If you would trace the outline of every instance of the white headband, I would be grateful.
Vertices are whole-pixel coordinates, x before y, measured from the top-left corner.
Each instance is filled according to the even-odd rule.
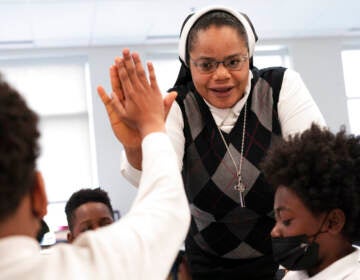
[[[182,61],[186,66],[186,48],[188,35],[190,30],[193,26],[196,21],[203,15],[211,11],[217,10],[227,12],[235,17],[241,22],[244,27],[247,34],[248,40],[249,56],[252,58],[255,46],[255,43],[257,39],[252,27],[248,19],[242,14],[230,8],[223,6],[214,5],[212,6],[208,6],[195,12],[187,21],[184,25],[180,35],[178,52],[179,50],[179,56]]]

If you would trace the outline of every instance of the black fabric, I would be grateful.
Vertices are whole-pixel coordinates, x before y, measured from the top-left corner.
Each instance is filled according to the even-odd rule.
[[[41,222],[41,226],[36,238],[39,243],[41,243],[42,240],[45,234],[50,231],[50,230],[46,222],[42,219]]]
[[[184,65],[180,58],[181,65],[176,81],[174,85],[174,88],[182,85],[186,85],[188,83],[192,81],[191,73],[188,67]],[[171,91],[172,89],[168,90]]]
[[[197,244],[190,239],[186,242],[189,248],[190,247],[193,254],[187,253],[190,269],[192,272],[192,280],[270,280],[277,279],[276,274],[279,266],[273,262],[271,256],[268,256],[250,259],[238,260],[220,258],[209,254],[200,249]]]
[[[277,113],[277,105],[285,68],[269,68],[261,70],[253,68],[252,88],[248,99],[246,131],[243,168],[245,173],[243,179],[247,189],[245,198],[246,208],[240,207],[238,192],[233,189],[236,181],[235,168],[222,141],[214,120],[208,107],[202,98],[196,91],[192,82],[184,83],[174,88],[179,93],[176,100],[180,107],[184,121],[185,151],[183,162],[183,179],[192,214],[192,220],[186,244],[187,255],[194,274],[205,279],[236,279],[231,277],[243,271],[249,270],[249,275],[258,273],[260,278],[242,278],[246,279],[273,279],[276,266],[272,258],[272,254],[270,232],[274,224],[273,213],[273,190],[266,182],[258,167],[267,150],[276,139],[281,137],[281,131]],[[243,109],[236,123],[229,134],[223,133],[238,163],[240,156],[244,111]],[[229,275],[230,278],[222,278],[222,275]],[[259,264],[262,269],[258,272]]]

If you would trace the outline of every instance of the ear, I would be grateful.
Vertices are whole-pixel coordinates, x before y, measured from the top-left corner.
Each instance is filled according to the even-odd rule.
[[[331,211],[328,216],[328,229],[329,233],[338,234],[341,232],[344,226],[346,221],[346,217],[343,211],[342,210],[337,208]]]
[[[34,185],[32,195],[32,203],[33,211],[36,216],[41,219],[47,214],[47,205],[48,203],[46,194],[44,181],[42,175],[39,171],[35,171]]]
[[[74,238],[71,232],[69,231],[67,234],[67,241],[70,243],[72,243],[74,239]]]

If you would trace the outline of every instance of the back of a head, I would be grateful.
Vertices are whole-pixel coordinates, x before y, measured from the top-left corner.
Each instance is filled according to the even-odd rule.
[[[262,165],[265,176],[270,183],[276,187],[283,185],[292,190],[298,195],[309,210],[316,214],[323,212],[327,212],[333,209],[341,209],[347,218],[342,233],[351,242],[360,239],[360,136],[346,134],[344,128],[336,134],[327,129],[312,125],[312,127],[301,134],[298,134],[270,149],[268,154]]]
[[[72,194],[67,202],[65,207],[65,211],[70,231],[72,231],[73,227],[74,217],[75,210],[82,205],[89,202],[99,202],[105,204],[108,208],[113,217],[113,211],[109,196],[108,196],[107,192],[99,188],[92,189],[86,188],[87,189],[82,189]]]
[[[16,90],[11,87],[0,75],[0,194],[0,221],[2,221],[15,212],[20,202],[25,195],[31,191],[34,184],[36,163],[39,152],[38,139],[40,135],[37,125],[38,123],[38,117],[27,105],[25,101]]]

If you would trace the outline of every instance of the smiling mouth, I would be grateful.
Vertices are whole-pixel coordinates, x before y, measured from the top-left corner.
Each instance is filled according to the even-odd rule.
[[[211,88],[210,90],[218,94],[225,94],[230,92],[233,88],[234,87],[224,87],[220,88]]]

